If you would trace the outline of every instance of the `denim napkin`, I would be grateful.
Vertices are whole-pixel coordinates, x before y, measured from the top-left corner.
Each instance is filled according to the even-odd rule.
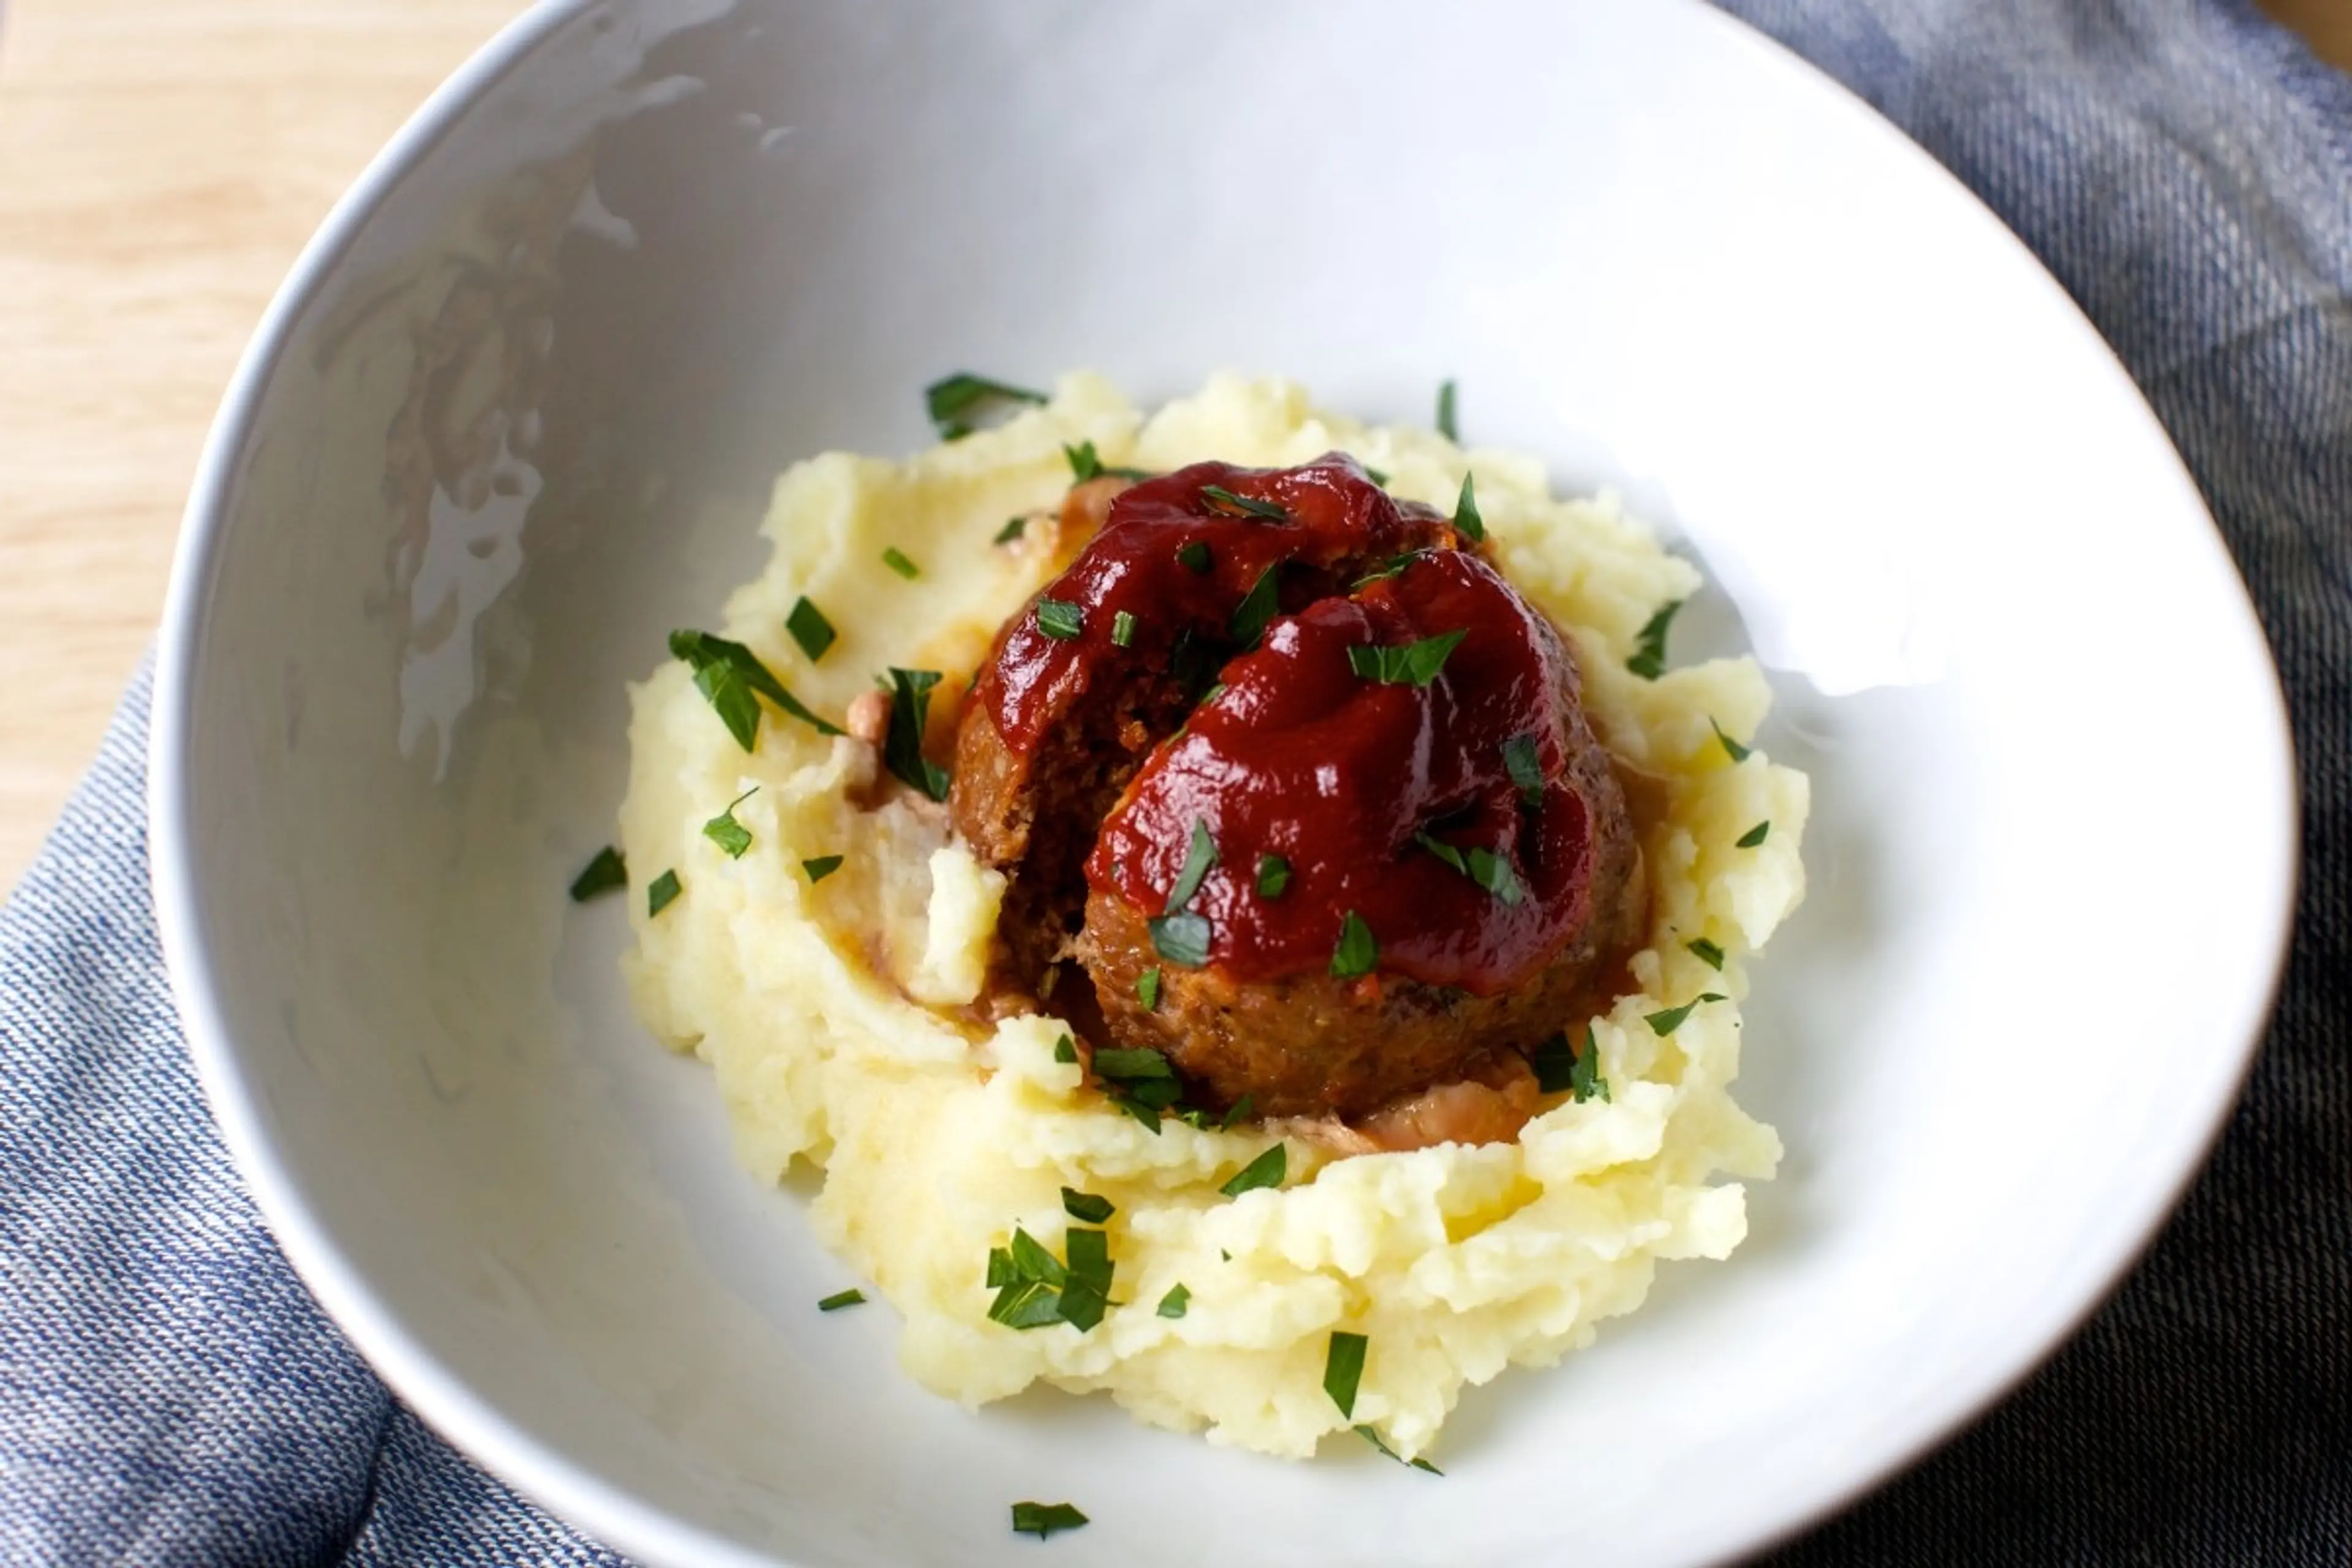
[[[1993,1413],[1912,1472],[1773,1556],[1773,1564],[2345,1563],[2352,1559],[2352,86],[2240,0],[1723,0],[1724,5],[1858,90],[1979,193],[2032,247],[2107,336],[2186,456],[2248,580],[2284,674],[2300,746],[2306,858],[2298,932],[2273,1032],[2214,1160],[2137,1272],[2065,1350]],[[194,1080],[156,946],[142,796],[148,685],[131,688],[94,769],[0,921],[0,1561],[11,1564],[619,1563],[458,1457],[387,1394],[296,1282],[231,1169]],[[2188,713],[2156,746],[2196,744],[2196,714]]]

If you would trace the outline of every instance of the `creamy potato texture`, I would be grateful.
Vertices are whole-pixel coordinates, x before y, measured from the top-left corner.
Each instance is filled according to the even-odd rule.
[[[975,1405],[1044,1380],[1076,1392],[1104,1390],[1142,1419],[1273,1454],[1307,1456],[1324,1436],[1365,1423],[1405,1458],[1427,1451],[1463,1387],[1588,1344],[1599,1321],[1639,1306],[1660,1259],[1726,1258],[1746,1234],[1743,1179],[1771,1174],[1779,1140],[1731,1100],[1748,959],[1801,898],[1806,778],[1757,752],[1738,763],[1717,733],[1752,738],[1769,697],[1751,660],[1717,659],[1644,680],[1625,670],[1644,622],[1699,578],[1610,501],[1555,501],[1533,459],[1456,447],[1429,429],[1366,426],[1315,409],[1294,384],[1224,378],[1146,418],[1098,377],[1067,376],[1049,405],[900,464],[827,453],[784,474],[767,526],[774,556],[710,630],[749,645],[800,699],[836,721],[888,666],[940,670],[931,754],[944,757],[956,700],[1000,623],[1055,574],[1079,542],[1054,540],[1050,521],[1071,478],[1063,445],[1092,440],[1104,463],[1160,471],[1210,457],[1253,466],[1291,466],[1339,447],[1387,474],[1391,492],[1449,510],[1467,468],[1500,565],[1575,640],[1596,731],[1624,761],[1664,780],[1664,814],[1643,831],[1654,925],[1631,970],[1641,989],[1591,1021],[1610,1098],[1555,1101],[1512,1143],[1335,1158],[1289,1139],[1287,1185],[1226,1198],[1218,1189],[1274,1141],[1263,1128],[1202,1131],[1168,1119],[1157,1134],[1102,1100],[1054,1049],[1065,1026],[1041,1016],[990,1023],[976,1005],[1003,882],[953,842],[943,807],[876,788],[875,751],[767,710],[755,752],[741,750],[677,662],[634,689],[631,784],[621,818],[637,948],[626,961],[637,1007],[656,1036],[711,1064],[745,1164],[772,1182],[797,1158],[824,1170],[814,1223],[904,1318],[901,1361],[929,1389]],[[985,1260],[1019,1226],[1060,1255],[1066,1186],[1108,1199],[1113,1306],[1097,1327],[1014,1330],[989,1321]],[[1332,1332],[1362,1333],[1370,1348],[1353,1415],[1342,1415],[1322,1384]],[[814,662],[785,634],[786,615],[803,595],[824,611],[839,638]],[[753,843],[733,859],[702,828],[746,790],[733,812]],[[651,917],[643,887],[673,868],[684,891]],[[1647,1018],[1717,992],[1664,1037]],[[1016,542],[992,542],[1012,516],[1037,518]],[[1177,1284],[1190,1293],[1181,1318],[1156,1310]],[[803,861],[835,856],[840,868],[813,881]],[[1694,940],[1721,948],[1720,972],[1689,948]],[[886,548],[915,563],[911,580],[884,563]]]

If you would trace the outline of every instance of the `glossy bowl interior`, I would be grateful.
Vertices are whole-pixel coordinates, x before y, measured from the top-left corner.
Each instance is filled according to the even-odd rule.
[[[154,739],[154,855],[166,940],[198,1061],[221,1122],[289,1257],[362,1350],[421,1413],[491,1468],[623,1549],[655,1563],[1030,1562],[1007,1502],[1075,1500],[1096,1523],[1053,1544],[1059,1562],[1268,1563],[1706,1560],[1757,1543],[1878,1479],[2018,1377],[2099,1297],[2159,1221],[2229,1105],[2265,1012],[2292,891],[2293,802],[2276,684],[2240,586],[2178,458],[2099,339],[2000,226],[1895,132],[1777,49],[1695,4],[1322,5],[613,0],[535,12],[438,96],[338,212],[289,282],[228,398],[194,500],[166,634]],[[1543,453],[1565,487],[1610,483],[1684,540],[1717,584],[1678,633],[1678,654],[1752,645],[1781,694],[1765,744],[1813,773],[1812,899],[1758,970],[1742,1095],[1790,1147],[1733,1263],[1669,1267],[1646,1310],[1566,1363],[1472,1393],[1448,1432],[1442,1483],[1352,1451],[1292,1466],[1135,1427],[1106,1404],[1039,1393],[975,1415],[924,1395],[894,1368],[888,1312],[814,1314],[843,1276],[809,1237],[800,1193],[762,1191],[736,1170],[708,1072],[657,1050],[632,1020],[615,972],[620,911],[568,905],[563,886],[610,829],[624,774],[625,689],[761,561],[752,525],[777,469],[825,447],[901,452],[924,443],[919,387],[957,367],[1035,381],[1082,364],[1156,401],[1223,367],[1286,374],[1363,415],[1418,419],[1453,375],[1472,440]]]

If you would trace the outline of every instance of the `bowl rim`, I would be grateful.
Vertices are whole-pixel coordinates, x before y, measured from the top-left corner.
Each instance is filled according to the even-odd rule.
[[[772,1568],[789,1560],[716,1536],[595,1475],[522,1427],[467,1383],[387,1310],[314,1209],[267,1131],[215,984],[203,898],[194,876],[190,755],[206,608],[226,548],[238,471],[268,387],[292,344],[296,330],[387,197],[435,151],[467,112],[549,38],[609,0],[535,0],[428,95],[329,212],[274,294],[236,365],[202,447],[181,525],[157,644],[146,783],[152,880],[161,946],[198,1080],[225,1143],[264,1221],[303,1284],[390,1390],[471,1460],[543,1509],[633,1558],[749,1568]],[[2285,977],[2301,883],[2301,806],[2294,734],[2274,656],[2237,563],[2169,435],[2135,388],[2140,414],[2157,428],[2229,570],[2243,626],[2260,647],[2283,793],[2272,805],[2273,899],[2266,910],[2273,956],[2267,977],[2243,987],[2227,1089],[2183,1131],[2171,1179],[2139,1193],[2137,1209],[2105,1232],[2091,1289],[2013,1339],[2008,1358],[1877,1453],[1846,1464],[1715,1554],[1735,1558],[1770,1548],[1854,1504],[1986,1415],[2063,1348],[2108,1300],[2151,1246],[2206,1164],[2243,1090]],[[2032,251],[1980,197],[1864,98],[1763,31],[1700,0],[1675,0],[1680,10],[1763,48],[1825,90],[1864,109],[1917,169],[1983,214],[2114,362],[2104,337]]]

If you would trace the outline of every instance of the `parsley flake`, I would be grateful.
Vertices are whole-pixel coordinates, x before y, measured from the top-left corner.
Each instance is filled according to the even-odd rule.
[[[1008,1247],[991,1248],[984,1281],[997,1294],[987,1313],[991,1321],[1023,1331],[1067,1322],[1084,1333],[1098,1323],[1105,1310],[1115,1266],[1108,1258],[1106,1231],[1072,1226],[1066,1234],[1066,1266],[1022,1227],[1016,1227]]]
[[[1361,465],[1367,478],[1379,488],[1387,489],[1391,476],[1385,471],[1369,465]]]
[[[1443,1476],[1444,1472],[1425,1459],[1418,1458],[1407,1461],[1386,1444],[1373,1426],[1360,1424],[1352,1426],[1352,1430],[1366,1440],[1379,1452],[1395,1461],[1433,1475]]]
[[[1171,890],[1162,914],[1174,915],[1183,910],[1197,892],[1206,874],[1218,861],[1218,852],[1203,819],[1196,818],[1192,822],[1187,855],[1177,880]]]
[[[931,691],[941,679],[938,671],[903,669],[893,667],[887,670],[888,682],[885,689],[892,691],[893,702],[884,751],[884,762],[891,773],[936,802],[948,799],[950,776],[948,768],[930,763],[923,754],[922,746]]]
[[[1687,950],[1713,968],[1719,971],[1723,968],[1725,958],[1724,950],[1717,944],[1707,939],[1701,938],[1689,941],[1685,944]]]
[[[618,849],[608,845],[593,857],[573,880],[569,888],[569,897],[576,903],[583,903],[604,894],[626,888],[625,859]]]
[[[1136,992],[1139,1000],[1146,1011],[1157,1011],[1162,992],[1162,970],[1158,966],[1152,966],[1140,973],[1136,983]]]
[[[1530,806],[1539,804],[1544,791],[1544,782],[1536,736],[1531,732],[1512,737],[1504,743],[1503,755],[1507,776],[1519,788],[1524,802]]]
[[[1277,561],[1265,569],[1233,614],[1229,627],[1231,638],[1244,650],[1255,647],[1266,626],[1279,612],[1280,573],[1286,561]]]
[[[1012,1527],[1014,1532],[1034,1534],[1042,1541],[1056,1531],[1078,1529],[1089,1522],[1088,1517],[1069,1503],[1042,1504],[1032,1500],[1011,1504]]]
[[[1370,973],[1376,967],[1378,960],[1377,942],[1370,928],[1357,912],[1351,910],[1345,912],[1341,933],[1329,963],[1329,973],[1337,977],[1347,978]]]
[[[1724,1001],[1727,998],[1721,994],[1708,992],[1682,1005],[1646,1016],[1645,1020],[1657,1037],[1663,1037],[1672,1035],[1701,1004]]]
[[[1637,635],[1636,652],[1626,661],[1626,668],[1645,679],[1656,680],[1664,671],[1668,632],[1673,618],[1685,602],[1678,600],[1668,603],[1652,616]]]
[[[819,1311],[828,1313],[866,1302],[866,1299],[859,1289],[848,1289],[823,1299],[817,1304]]]
[[[1378,568],[1354,580],[1350,590],[1360,589],[1377,582],[1394,578],[1400,575],[1415,561],[1425,555],[1427,552],[1415,550],[1405,552],[1390,557]]]
[[[1199,492],[1212,510],[1233,515],[1244,515],[1265,521],[1281,522],[1289,521],[1289,511],[1278,503],[1237,495],[1223,487],[1204,484]]]
[[[961,438],[974,430],[973,417],[987,409],[1003,404],[1042,405],[1048,401],[1047,395],[961,371],[930,384],[924,391],[927,412],[941,439],[950,441]]]
[[[1600,1057],[1595,1032],[1588,1023],[1583,1049],[1577,1055],[1570,1077],[1570,1087],[1575,1103],[1584,1103],[1596,1096],[1605,1103],[1613,1103],[1609,1083],[1600,1071]]]
[[[1201,968],[1208,963],[1212,936],[1210,922],[1198,913],[1185,912],[1150,919],[1146,925],[1156,953],[1168,963],[1185,968]]]
[[[1465,472],[1453,521],[1453,528],[1474,542],[1483,542],[1486,537],[1485,526],[1475,502],[1472,476]]]
[[[756,746],[761,715],[759,699],[763,697],[792,716],[831,736],[844,733],[841,729],[818,716],[794,698],[746,646],[689,628],[671,631],[667,644],[672,654],[688,664],[695,683],[743,750],[751,752]]]
[[[1094,1053],[1094,1069],[1097,1076],[1109,1079],[1131,1082],[1139,1080],[1173,1079],[1173,1069],[1164,1054],[1149,1048],[1103,1047]]]
[[[894,546],[884,549],[881,558],[886,565],[904,579],[911,581],[919,576],[919,569],[916,563]]]
[[[663,872],[647,888],[647,910],[649,918],[657,917],[682,894],[682,885],[675,868]]]
[[[811,885],[820,882],[838,869],[844,863],[845,858],[839,854],[803,859],[801,866]]]
[[[1055,640],[1070,640],[1077,638],[1083,631],[1083,611],[1076,603],[1042,596],[1036,603],[1035,618],[1040,631]]]
[[[1449,441],[1458,444],[1460,439],[1457,422],[1457,395],[1456,383],[1451,378],[1442,381],[1437,396],[1435,424],[1436,430]]]
[[[1329,1338],[1322,1385],[1344,1415],[1351,1417],[1366,1359],[1368,1341],[1365,1335],[1346,1331],[1333,1331]]]
[[[1281,897],[1288,885],[1292,868],[1282,856],[1261,853],[1256,866],[1256,890],[1261,897],[1271,900]]]
[[[1179,1321],[1186,1315],[1191,1293],[1186,1286],[1179,1281],[1162,1297],[1156,1310],[1158,1317]]]
[[[732,800],[724,811],[703,824],[702,832],[731,859],[740,859],[753,843],[752,834],[734,816],[734,808],[759,790],[756,785]]]
[[[1223,1196],[1237,1197],[1256,1188],[1279,1188],[1286,1177],[1286,1143],[1277,1142],[1265,1151],[1219,1188]]]
[[[1729,760],[1735,764],[1744,762],[1752,752],[1752,748],[1738,742],[1723,731],[1718,722],[1710,717],[1710,725]]]
[[[828,619],[807,596],[799,596],[785,620],[786,630],[811,662],[819,661],[836,639],[836,631]]]
[[[1501,900],[1507,906],[1517,906],[1524,899],[1524,888],[1508,858],[1483,847],[1473,847],[1465,851],[1436,838],[1425,832],[1416,832],[1413,841],[1454,870]]]
[[[1771,825],[1768,819],[1759,822],[1736,841],[1736,847],[1743,848],[1752,848],[1762,845],[1766,840]]]
[[[1079,1059],[1073,1037],[1066,1032],[1056,1041],[1054,1047],[1054,1059],[1058,1063],[1068,1065],[1077,1063]]]
[[[1181,547],[1175,554],[1179,563],[1196,574],[1205,574],[1211,570],[1213,563],[1209,546],[1202,541],[1193,541]]]
[[[1065,1212],[1070,1216],[1089,1225],[1100,1225],[1108,1221],[1117,1210],[1109,1200],[1065,1186],[1060,1191]]]
[[[1114,614],[1111,638],[1114,646],[1124,648],[1131,645],[1137,623],[1134,614],[1125,610],[1119,610]]]
[[[1401,646],[1353,645],[1347,651],[1351,669],[1360,678],[1380,683],[1426,687],[1434,679],[1454,650],[1467,635],[1466,627]]]
[[[1024,516],[1014,516],[1008,520],[992,538],[992,542],[1000,545],[1014,542],[1022,538],[1024,533],[1028,519]]]
[[[1147,472],[1139,468],[1110,466],[1102,463],[1093,442],[1089,439],[1073,447],[1065,443],[1062,449],[1072,470],[1074,483],[1083,483],[1097,478],[1106,476],[1139,481],[1152,477]]]

